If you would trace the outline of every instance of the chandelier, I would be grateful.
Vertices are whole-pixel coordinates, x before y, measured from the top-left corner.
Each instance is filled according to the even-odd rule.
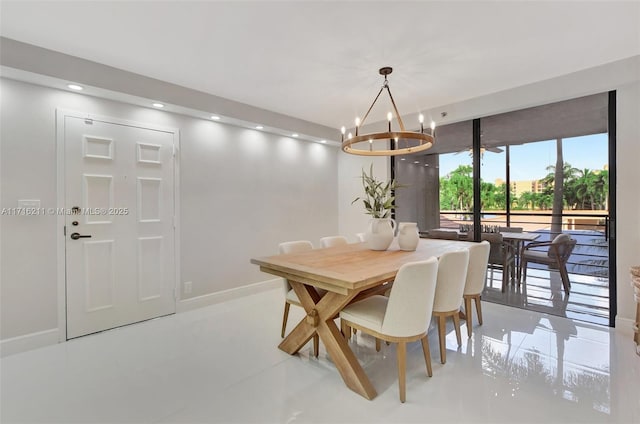
[[[384,76],[384,83],[362,120],[355,118],[355,135],[349,133],[345,136],[345,127],[341,127],[342,139],[342,150],[347,153],[366,156],[394,156],[419,152],[431,148],[435,141],[435,122],[431,122],[431,133],[424,133],[424,118],[422,114],[419,115],[420,131],[407,131],[397,108],[389,87],[387,76],[392,73],[392,67],[384,67],[379,70],[379,74]],[[400,131],[392,130],[393,113],[387,112],[388,131],[365,134],[359,134],[360,129],[385,88],[389,96]],[[380,144],[374,144],[374,140],[389,140],[388,148],[380,148]]]

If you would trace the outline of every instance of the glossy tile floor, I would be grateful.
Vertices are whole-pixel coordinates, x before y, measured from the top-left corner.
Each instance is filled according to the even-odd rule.
[[[395,346],[383,346],[380,354],[375,352],[372,339],[359,333],[350,344],[380,395],[371,402],[348,390],[324,350],[318,360],[310,356],[310,344],[297,356],[290,356],[277,349],[283,301],[279,290],[272,290],[240,299],[74,340],[69,342],[3,358],[1,364],[1,423],[32,422],[83,423],[295,423],[514,422],[587,422],[640,423],[640,361],[631,338],[616,333],[606,327],[580,323],[563,318],[484,302],[484,325],[474,327],[474,335],[458,348],[451,327],[447,337],[447,365],[439,364],[437,332],[430,332],[434,376],[427,378],[419,342],[408,347],[407,402],[401,405],[398,398]],[[302,316],[300,308],[292,308],[290,326]]]
[[[570,295],[565,294],[559,272],[555,270],[529,268],[526,285],[509,284],[504,294],[501,292],[502,274],[500,270],[495,270],[484,291],[483,298],[488,301],[516,307],[550,314],[596,324],[609,325],[609,289],[608,278],[594,276],[569,273],[569,278],[571,282]]]

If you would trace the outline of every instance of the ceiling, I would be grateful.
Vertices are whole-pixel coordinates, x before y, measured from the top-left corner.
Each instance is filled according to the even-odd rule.
[[[363,116],[382,83],[378,67],[393,66],[390,86],[401,113],[408,114],[531,83],[640,54],[640,2],[594,1],[545,2],[425,1],[421,2],[221,1],[116,2],[0,1],[0,35],[6,37],[158,79],[330,127],[351,126],[353,117]],[[382,120],[390,106],[381,106],[368,121]]]

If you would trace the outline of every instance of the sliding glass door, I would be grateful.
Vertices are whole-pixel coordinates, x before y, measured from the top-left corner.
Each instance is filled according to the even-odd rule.
[[[613,163],[609,163],[610,142],[609,93],[594,95],[439,127],[434,147],[422,155],[397,158],[393,161],[395,178],[406,187],[397,191],[397,220],[417,222],[421,232],[436,228],[463,229],[476,229],[476,240],[482,231],[506,227],[535,234],[539,241],[550,241],[559,233],[568,234],[578,242],[566,266],[572,283],[569,297],[563,291],[559,272],[545,265],[529,264],[527,284],[510,284],[506,293],[500,292],[501,284],[488,284],[484,299],[606,325],[612,323],[611,312],[615,310],[615,268],[609,265],[609,243],[612,218],[609,188],[614,174]]]

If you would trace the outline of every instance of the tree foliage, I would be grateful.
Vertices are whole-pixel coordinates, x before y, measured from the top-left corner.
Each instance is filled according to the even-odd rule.
[[[582,210],[606,210],[608,206],[609,179],[607,170],[578,169],[565,162],[563,168],[563,203],[565,209]],[[440,178],[440,206],[442,210],[450,210],[464,212],[471,212],[473,208],[473,186],[472,167],[468,165],[462,165],[444,177]],[[555,182],[555,165],[547,168],[548,174],[537,182],[545,187],[540,193],[524,192],[517,196],[511,191],[511,207],[515,209],[528,210],[549,210],[553,205],[553,198]],[[481,180],[480,196],[482,210],[506,210],[506,184],[497,185]]]

